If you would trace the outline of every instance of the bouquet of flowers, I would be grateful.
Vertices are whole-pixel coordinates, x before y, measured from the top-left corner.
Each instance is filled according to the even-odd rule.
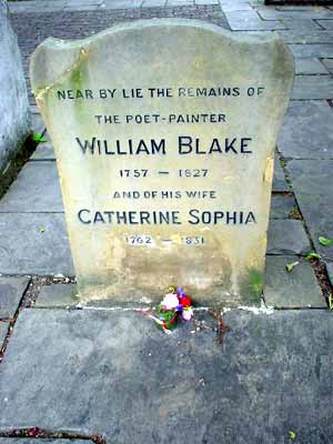
[[[162,329],[165,333],[170,334],[172,329],[175,328],[179,320],[188,321],[192,320],[193,314],[192,301],[190,297],[184,291],[181,287],[169,287],[163,299],[156,309],[156,316],[150,314],[150,316]]]

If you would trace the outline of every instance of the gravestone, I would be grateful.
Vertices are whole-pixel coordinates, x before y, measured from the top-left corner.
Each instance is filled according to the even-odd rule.
[[[216,26],[197,21],[161,19],[120,25],[82,41],[63,41],[50,38],[38,47],[32,56],[31,73],[33,89],[56,152],[70,242],[82,300],[111,298],[115,301],[155,301],[160,299],[164,288],[173,285],[184,286],[199,303],[234,303],[259,301],[262,285],[275,144],[281,119],[286,109],[294,71],[293,61],[288,49],[277,37],[242,38]]]
[[[30,132],[30,123],[29,106],[26,86],[23,71],[20,52],[17,43],[16,35],[13,31],[9,21],[7,2],[0,0],[0,101],[0,174],[6,171],[10,161],[18,152]]]

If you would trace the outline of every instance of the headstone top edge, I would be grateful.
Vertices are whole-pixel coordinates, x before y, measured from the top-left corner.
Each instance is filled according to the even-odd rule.
[[[160,27],[181,28],[191,28],[211,32],[216,36],[238,44],[252,46],[278,46],[280,51],[285,53],[285,58],[290,60],[290,62],[293,66],[293,57],[287,46],[277,32],[257,34],[252,36],[239,35],[234,32],[217,25],[200,20],[193,19],[173,18],[155,18],[157,19],[139,20],[117,24],[91,36],[81,39],[73,39],[67,40],[50,37],[43,41],[33,52],[31,56],[30,67],[30,77],[33,89],[35,92],[41,87],[45,87],[45,84],[41,84],[40,79],[36,79],[34,67],[38,65],[39,59],[42,59],[44,54],[51,50],[54,57],[57,53],[57,51],[61,52],[65,50],[71,53],[73,62],[75,65],[80,57],[80,53],[84,53],[89,47],[111,36],[117,35],[118,33],[152,29]],[[70,65],[66,68],[70,69]]]
[[[85,38],[79,39],[61,39],[50,36],[41,43],[35,50],[32,55],[41,47],[46,47],[52,49],[68,49],[77,48],[84,44],[89,44],[95,41],[123,31],[133,31],[141,29],[146,29],[158,27],[178,27],[197,28],[217,33],[236,42],[241,42],[251,44],[265,44],[277,41],[284,43],[278,33],[274,31],[268,33],[259,31],[251,36],[245,35],[241,35],[218,25],[201,20],[180,18],[152,18],[154,19],[136,20],[132,22],[125,22],[114,25],[106,29]]]

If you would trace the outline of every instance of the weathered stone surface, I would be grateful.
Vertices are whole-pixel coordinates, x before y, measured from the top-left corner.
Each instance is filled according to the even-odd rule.
[[[286,30],[279,30],[278,32],[282,39],[289,43],[299,44],[314,43],[328,43],[332,42],[333,38],[333,31],[316,31],[306,30],[302,31]]]
[[[45,131],[45,125],[39,113],[32,113],[31,116],[31,123],[32,129],[35,133],[36,132],[43,134]]]
[[[302,20],[321,19],[332,18],[330,11],[323,7],[311,8],[307,10],[300,10],[296,8],[292,11],[288,10],[278,10],[274,8],[270,7],[260,7],[256,9],[262,18],[266,20],[287,19],[297,21]]]
[[[287,219],[294,208],[296,208],[296,202],[293,196],[292,195],[278,194],[273,194],[272,196],[271,207],[271,216],[270,214],[271,219]]]
[[[7,318],[13,318],[21,300],[24,293],[30,281],[30,279],[26,277],[0,277],[0,319]]]
[[[285,175],[277,155],[276,157],[275,155],[274,167],[273,184],[273,191],[289,191],[289,187],[286,180]]]
[[[311,247],[305,231],[302,222],[297,220],[284,220],[270,220],[268,239],[268,253],[273,254],[303,254],[309,251]]]
[[[16,438],[18,439],[13,438],[7,439],[9,438],[1,438],[0,436],[0,444],[42,444],[55,444],[93,444],[93,441],[87,440],[75,439],[71,439],[70,441],[67,439],[46,439],[22,438]]]
[[[262,21],[254,10],[252,11],[239,11],[229,12],[225,11],[225,14],[230,27],[232,30],[236,31],[241,30],[239,31],[249,30],[247,31],[256,30],[274,30],[285,29],[284,25],[278,21]]]
[[[326,303],[311,266],[308,261],[301,259],[296,256],[268,256],[266,260],[266,278],[264,292],[265,303],[270,306],[281,307],[326,307]],[[297,261],[301,262],[290,272],[286,272],[286,265]]]
[[[76,284],[50,284],[52,285],[42,286],[41,290],[34,307],[64,307],[76,305],[79,301],[77,297],[77,289]]]
[[[36,149],[30,159],[31,160],[55,160],[55,156],[53,148],[51,144],[49,143],[40,143],[36,148]]]
[[[68,244],[63,214],[48,214],[0,213],[0,230],[1,234],[0,243],[0,273],[13,274],[30,274],[53,275],[60,273],[67,275],[74,275],[73,266]]]
[[[333,158],[333,135],[331,130],[333,126],[333,113],[326,101],[311,101],[307,102],[290,102],[286,117],[281,129],[278,140],[278,147],[283,156],[289,158],[303,158],[314,159]]]
[[[323,29],[320,26],[316,21],[303,19],[303,21],[297,18],[294,20],[284,19],[280,19],[280,24],[281,22],[285,29],[289,29],[298,32],[308,31],[312,30],[314,31]]]
[[[293,44],[289,45],[289,46],[295,57],[317,57],[321,58],[328,57],[333,57],[333,45],[328,43],[329,44],[305,44],[301,45],[297,44]]]
[[[0,212],[30,213],[39,212],[63,212],[63,207],[60,189],[58,175],[55,162],[49,161],[42,162],[28,162],[23,168],[15,181],[0,202]]]
[[[331,419],[331,404],[333,395],[331,372],[333,363],[332,314],[326,310],[286,311],[258,315],[234,310],[225,315],[225,322],[233,330],[226,335],[223,347],[216,341],[216,332],[209,329],[216,324],[208,315],[197,314],[207,328],[196,331],[193,324],[183,325],[170,336],[159,331],[153,322],[141,315],[132,312],[72,311],[54,310],[25,310],[18,319],[3,362],[0,367],[0,428],[37,424],[42,428],[54,430],[76,430],[87,433],[104,433],[108,444],[134,442],[140,444],[191,442],[195,444],[238,443],[287,443],[289,430],[296,431],[298,442],[310,444],[327,443],[333,441],[333,425]]]
[[[333,19],[329,20],[319,20],[318,23],[325,29],[329,30],[333,30]]]
[[[333,164],[333,160],[318,160],[314,162],[310,160],[292,160],[288,165],[297,200],[310,232],[314,243],[317,249],[324,257],[333,259],[333,246],[329,247],[325,247],[321,246],[318,240],[319,236],[333,238],[333,227],[332,223],[333,217],[333,194],[331,191],[333,188],[333,177],[332,172]]]
[[[155,288],[163,289],[171,282],[180,282],[206,299],[232,301],[247,297],[253,273],[263,273],[274,148],[281,116],[285,110],[293,74],[293,63],[287,48],[275,37],[263,36],[250,40],[241,38],[218,27],[194,21],[176,20],[163,20],[122,25],[82,41],[65,42],[49,39],[37,49],[32,58],[32,84],[57,154],[69,233],[82,300],[112,298],[124,301],[158,297]],[[174,123],[175,114],[211,112],[215,106],[223,107],[225,118],[211,125],[200,117],[199,122]],[[222,77],[224,84],[234,88],[234,97],[215,89],[212,96],[200,92],[205,88],[220,84]],[[203,200],[188,197],[188,191],[211,189],[216,196]],[[247,148],[255,139],[256,157],[251,149],[235,148],[245,136]],[[140,195],[140,199],[117,198],[116,193],[120,195],[134,190]],[[119,124],[103,121],[112,104],[112,115],[117,115]],[[72,99],[63,95],[68,90],[83,91],[83,96]],[[148,116],[148,123],[140,124],[132,122],[132,115]],[[112,95],[108,100],[101,91],[112,82]],[[214,219],[221,206],[225,213],[223,222]],[[147,244],[135,243],[138,235],[149,238]],[[255,212],[259,219],[250,226],[246,224]],[[146,190],[156,192],[156,199],[145,197]],[[87,145],[101,142],[102,150],[98,155],[96,147]],[[155,88],[169,87],[157,97]],[[253,97],[253,87],[265,89]],[[174,193],[173,198],[162,196],[166,190]],[[228,221],[229,214],[239,219],[237,223]],[[224,148],[232,136],[234,147]],[[135,75],[127,66],[136,66]],[[158,220],[172,217],[171,223]],[[131,98],[134,92],[142,97]],[[235,236],[239,242],[235,249]],[[132,42],[140,42],[139,48]]]
[[[24,78],[19,49],[17,43],[16,37],[9,22],[7,7],[7,2],[0,0],[0,98],[0,113],[1,117],[0,122],[0,173],[5,170],[8,163],[14,155],[18,152],[27,136],[30,132],[30,122],[29,107],[26,86]]]
[[[327,268],[327,271],[330,282],[333,287],[333,262],[330,262],[326,264]]]
[[[322,63],[318,59],[314,58],[297,58],[295,59],[296,67],[296,74],[328,74],[328,71]]]
[[[8,331],[9,324],[8,322],[0,321],[0,350],[4,341]]]
[[[309,100],[332,99],[333,97],[333,80],[330,75],[324,76],[323,75],[317,76],[301,76],[296,76],[291,98],[295,100]]]
[[[330,73],[333,73],[333,59],[323,59],[322,62]]]

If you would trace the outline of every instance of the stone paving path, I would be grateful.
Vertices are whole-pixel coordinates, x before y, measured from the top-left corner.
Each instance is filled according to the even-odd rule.
[[[238,33],[247,34],[277,30],[290,47],[296,58],[296,78],[291,103],[279,137],[276,158],[266,276],[265,303],[279,309],[270,314],[233,311],[225,314],[225,321],[233,330],[226,335],[223,347],[217,340],[218,323],[205,312],[198,312],[194,324],[180,328],[170,339],[162,334],[145,318],[132,311],[108,311],[107,303],[81,310],[76,309],[74,274],[64,222],[63,208],[52,146],[48,143],[40,144],[0,202],[0,345],[4,361],[0,365],[0,444],[77,443],[90,442],[125,443],[134,441],[140,443],[186,442],[201,443],[290,443],[289,432],[296,431],[298,443],[312,444],[333,442],[333,425],[331,406],[333,397],[332,374],[333,355],[332,340],[332,315],[327,309],[327,299],[333,279],[333,247],[322,247],[318,241],[319,236],[333,237],[333,108],[333,7],[264,7],[260,1],[231,0],[32,0],[10,3],[12,23],[17,33],[27,75],[29,55],[36,46],[49,35],[62,38],[84,37],[121,21],[157,17],[186,17],[210,21]],[[45,439],[13,438],[17,432],[30,427],[43,428]],[[34,131],[45,131],[31,96]],[[321,254],[322,261],[309,262],[304,257],[311,249]],[[300,264],[290,273],[285,272],[285,264],[298,260]]]

